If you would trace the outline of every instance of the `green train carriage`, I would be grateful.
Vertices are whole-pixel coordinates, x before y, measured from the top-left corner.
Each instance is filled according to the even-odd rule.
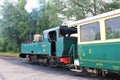
[[[92,72],[97,74],[102,72],[103,75],[107,74],[110,71],[119,73],[120,71],[120,9],[117,10],[105,13],[92,17],[87,18],[82,20],[76,21],[71,24],[69,24],[69,27],[77,26],[78,39],[78,43],[77,45],[78,49],[78,53],[79,67],[80,65],[81,69],[85,69],[89,72]]]
[[[71,35],[77,32],[77,29],[75,28],[68,28],[64,26],[60,26],[62,27],[56,27],[51,29],[45,30],[44,29],[43,36],[40,41],[40,35],[37,36],[36,39],[34,38],[33,42],[29,43],[25,43],[21,44],[21,52],[19,56],[22,58],[24,58],[30,61],[31,62],[35,62],[47,64],[51,66],[55,66],[54,67],[63,65],[63,66],[68,64],[73,63],[75,57],[76,59],[77,57],[77,37],[72,37]]]

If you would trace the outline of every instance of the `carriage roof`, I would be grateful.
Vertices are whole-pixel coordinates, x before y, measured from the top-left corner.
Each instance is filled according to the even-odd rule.
[[[68,24],[68,27],[74,27],[81,23],[86,22],[93,20],[96,20],[101,18],[108,17],[113,15],[120,14],[120,9],[118,9],[116,10],[104,13],[94,16],[83,19],[76,21],[71,22],[73,23]]]

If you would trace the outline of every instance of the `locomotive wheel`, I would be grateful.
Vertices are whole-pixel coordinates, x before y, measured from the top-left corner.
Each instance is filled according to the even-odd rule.
[[[35,55],[29,55],[29,61],[31,64],[36,63],[37,63],[37,56]]]
[[[25,61],[28,63],[30,63],[30,59],[29,55],[26,55]]]
[[[53,62],[50,62],[50,67],[56,68],[57,67],[57,63]]]
[[[29,57],[29,63],[33,64],[33,60],[31,54]]]
[[[64,68],[68,69],[66,68],[64,63],[59,63],[59,68],[64,69],[66,69]]]

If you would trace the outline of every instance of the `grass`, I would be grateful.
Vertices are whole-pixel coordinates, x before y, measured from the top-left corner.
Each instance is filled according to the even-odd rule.
[[[10,52],[0,52],[0,55],[12,56],[18,56],[19,54],[20,53]]]

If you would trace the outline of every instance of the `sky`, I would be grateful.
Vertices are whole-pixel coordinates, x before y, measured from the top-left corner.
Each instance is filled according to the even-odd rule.
[[[40,4],[39,0],[27,0],[27,4],[25,6],[25,10],[27,10],[27,12],[30,12],[28,13],[32,12],[32,9],[37,8],[39,9],[40,8]]]
[[[26,2],[27,2],[25,6],[25,10],[30,13],[31,11],[32,13],[32,9],[37,8],[39,9],[41,5],[40,4],[39,0],[26,0]],[[2,2],[6,0],[4,0],[0,0],[0,5],[1,5],[4,3]],[[18,1],[16,0],[10,0],[8,1],[14,2]]]
[[[4,0],[0,0],[0,4],[1,6]]]
[[[105,0],[105,2],[109,2],[108,3],[113,1],[111,0]]]

